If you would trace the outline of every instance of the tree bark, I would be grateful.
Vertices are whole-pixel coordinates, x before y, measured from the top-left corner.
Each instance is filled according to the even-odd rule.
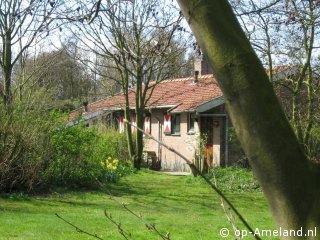
[[[11,32],[9,29],[4,36],[3,51],[3,65],[2,69],[4,74],[4,92],[3,96],[5,105],[7,110],[7,113],[10,115],[12,107],[11,85],[12,79],[12,61],[11,40]]]
[[[126,105],[125,103],[124,116],[126,120],[125,123],[125,130],[127,139],[129,156],[132,160],[134,157],[135,153],[134,149],[134,145],[132,135],[131,127],[128,123],[127,121],[131,121],[130,118],[130,105],[129,101],[128,86],[127,88],[123,88],[125,99]],[[127,83],[128,85],[128,80]]]
[[[139,170],[141,167],[142,158],[143,152],[143,133],[139,131],[136,131],[136,155],[134,161],[134,167]],[[139,128],[143,129],[144,119],[144,114],[143,107],[138,107],[140,108],[136,108],[136,124]]]
[[[138,60],[137,67],[136,91],[135,95],[136,101],[136,123],[137,127],[143,129],[144,119],[145,100],[143,97],[143,69],[140,60]],[[141,167],[142,158],[143,152],[143,133],[137,130],[136,135],[136,155],[134,161],[134,167],[139,170]]]
[[[319,181],[319,167],[308,161],[275,95],[271,84],[263,67],[242,30],[228,2],[224,0],[177,0],[200,46],[211,65],[225,98],[227,109],[231,117],[241,144],[249,160],[255,174],[262,187],[263,191],[271,209],[273,217],[278,227],[289,229],[311,228],[320,224],[320,210],[316,207],[319,202],[319,194],[317,185]],[[300,239],[297,237],[291,237],[285,239]]]

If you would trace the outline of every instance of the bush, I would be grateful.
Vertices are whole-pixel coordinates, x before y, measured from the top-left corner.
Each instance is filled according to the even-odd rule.
[[[212,178],[215,176],[217,183],[218,188],[225,192],[239,193],[240,192],[251,192],[260,191],[260,187],[258,183],[258,182],[254,176],[252,171],[245,168],[237,167],[227,167],[223,168],[214,168],[210,170],[210,173]]]
[[[49,163],[46,170],[46,175],[50,183],[53,183],[57,185],[84,186],[89,186],[93,184],[95,185],[95,180],[96,176],[99,171],[99,161],[93,157],[94,151],[94,144],[97,140],[98,137],[93,128],[86,128],[83,123],[76,126],[71,127],[63,125],[51,132],[50,143],[52,145],[54,154]]]
[[[218,167],[214,168],[210,168],[208,176],[214,184],[216,183],[218,188],[225,193],[231,193],[252,192],[256,192],[261,191],[260,187],[257,181],[253,175],[252,171],[246,168],[236,167]],[[200,176],[194,177],[190,176],[185,182],[188,183],[196,184],[204,181]]]
[[[120,162],[128,160],[130,157],[128,151],[126,136],[125,134],[121,133],[115,129],[113,128],[108,128],[102,125],[99,125],[95,127],[95,128],[99,137],[96,143],[95,144],[95,157],[104,160],[110,157],[114,159],[118,159],[121,161]]]
[[[315,162],[320,163],[320,124],[316,123],[312,128],[310,132],[310,136],[308,144],[305,146],[306,152],[310,160]]]
[[[44,164],[47,154],[47,150],[50,149],[48,142],[48,129],[52,126],[48,124],[49,114],[42,112],[42,107],[39,103],[37,106],[30,106],[22,102],[18,102],[14,106],[12,114],[7,114],[5,106],[0,103],[0,188],[0,192],[23,191],[32,191],[44,187],[46,183],[43,176],[44,168]]]
[[[131,163],[127,145],[126,135],[120,132],[113,128],[108,128],[99,124],[96,128],[99,135],[99,138],[95,145],[95,152],[94,154],[95,158],[100,159],[100,164],[102,168],[102,173],[99,178],[100,181],[105,182],[115,182],[119,180],[119,178],[132,172],[133,171],[133,167]]]
[[[73,127],[67,127],[66,124],[68,118],[67,114],[63,115],[60,111],[53,111],[51,95],[44,92],[40,89],[32,93],[30,99],[13,99],[12,107],[12,113],[8,114],[4,105],[0,100],[0,192],[24,191],[22,192],[39,191],[44,189],[48,189],[51,185],[69,187],[96,187],[96,178],[106,181],[116,181],[127,172],[131,171],[126,162],[128,155],[126,140],[124,135],[112,129],[101,128],[97,129],[91,127],[87,128],[83,122]],[[117,169],[117,177],[107,177],[107,175],[113,173],[104,171],[100,163],[109,157],[120,159]]]
[[[124,175],[130,167],[126,162],[128,158],[125,136],[112,129],[98,129],[94,127],[86,127],[84,122],[80,122],[77,126],[70,127],[63,125],[51,132],[50,142],[53,147],[54,153],[53,157],[50,161],[46,171],[46,175],[50,183],[61,186],[86,187],[92,187],[97,186],[97,180],[104,182],[114,182]]]

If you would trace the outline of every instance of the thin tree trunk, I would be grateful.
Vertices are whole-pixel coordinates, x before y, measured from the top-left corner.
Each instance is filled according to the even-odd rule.
[[[136,169],[140,169],[141,167],[142,158],[143,152],[143,133],[139,131],[137,131],[136,134],[136,155],[134,161],[134,166]],[[140,107],[136,109],[136,123],[137,127],[143,129],[144,119],[143,113],[143,109],[140,105]]]
[[[12,96],[11,92],[12,72],[12,65],[11,61],[12,61],[11,41],[11,33],[8,29],[4,37],[4,41],[3,45],[4,49],[3,50],[3,62],[4,82],[4,94],[3,96],[5,105],[7,109],[7,113],[10,114],[12,110]]]
[[[320,169],[308,161],[278,101],[263,67],[242,30],[228,2],[224,0],[177,0],[190,26],[213,69],[218,82],[223,92],[227,108],[236,129],[240,142],[261,185],[269,204],[274,218],[278,227],[289,229],[311,228],[320,224],[320,210],[316,207],[319,202],[319,192],[317,191],[319,178],[316,173]]]
[[[142,65],[139,59],[137,63],[138,68],[137,69],[136,90],[136,96],[135,94],[136,100],[136,124],[139,128],[143,129],[144,119],[144,105],[143,92],[143,68],[140,66]],[[143,133],[137,130],[136,135],[136,155],[134,161],[134,166],[137,170],[141,168],[142,157],[143,153]]]
[[[134,151],[134,145],[132,135],[131,126],[127,123],[129,122],[125,122],[125,130],[127,138],[128,149],[130,158],[133,159],[135,154]],[[125,94],[126,102],[126,106],[124,111],[125,119],[130,122],[130,112],[128,94]]]

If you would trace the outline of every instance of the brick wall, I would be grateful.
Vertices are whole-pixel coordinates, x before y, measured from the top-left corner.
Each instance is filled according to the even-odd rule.
[[[154,110],[151,115],[151,134],[156,138],[161,140],[168,145],[172,147],[179,152],[192,161],[193,159],[196,146],[197,133],[193,134],[188,134],[188,113],[180,113],[180,135],[170,135],[168,136],[163,134],[163,129],[161,129],[163,125],[163,121],[165,110]],[[163,147],[160,147],[161,166],[163,170],[178,171],[182,171],[189,172],[190,168],[180,157],[168,150]],[[159,158],[158,143],[150,139],[145,139],[145,151],[155,151]],[[160,129],[161,133],[159,137],[159,125],[158,120],[160,120]],[[195,126],[195,130],[199,128]]]

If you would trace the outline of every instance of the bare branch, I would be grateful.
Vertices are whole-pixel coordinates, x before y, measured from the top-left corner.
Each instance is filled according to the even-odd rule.
[[[71,226],[78,232],[89,236],[100,240],[104,240],[104,239],[100,237],[96,234],[93,234],[82,229],[70,222],[65,219],[59,215],[60,214],[55,213],[55,216],[62,220],[64,222]]]

